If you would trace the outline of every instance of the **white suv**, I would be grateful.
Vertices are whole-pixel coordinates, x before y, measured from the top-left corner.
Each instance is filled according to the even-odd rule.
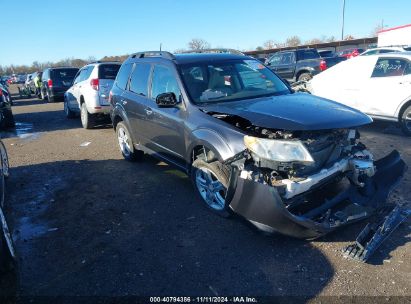
[[[83,128],[88,129],[92,128],[99,118],[109,118],[110,106],[108,99],[110,91],[119,70],[121,63],[117,62],[95,62],[87,65],[80,69],[76,75],[72,85],[64,95],[64,110],[67,118],[75,118],[79,112]]]

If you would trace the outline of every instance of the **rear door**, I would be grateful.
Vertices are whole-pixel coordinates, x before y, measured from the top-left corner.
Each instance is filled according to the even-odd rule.
[[[72,109],[75,108],[79,107],[79,105],[77,101],[78,91],[78,84],[80,80],[81,74],[83,70],[79,70],[75,76],[73,83],[73,84],[67,91],[65,95],[70,108]]]
[[[126,89],[121,96],[124,110],[125,109],[134,138],[134,142],[137,144],[141,144],[145,146],[149,141],[143,126],[147,116],[146,109],[152,103],[148,98],[148,83],[151,70],[151,64],[147,63],[135,63],[132,68],[131,75]]]
[[[281,77],[287,79],[293,79],[296,63],[295,52],[284,52],[281,54],[281,58],[276,70],[277,74]]]
[[[367,81],[361,89],[358,104],[359,109],[366,113],[377,116],[396,118],[396,112],[399,106],[410,98],[411,94],[411,63],[407,58],[393,57],[379,57],[372,69],[370,71]]]

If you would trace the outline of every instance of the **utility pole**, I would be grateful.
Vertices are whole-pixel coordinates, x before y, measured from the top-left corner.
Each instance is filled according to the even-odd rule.
[[[341,40],[344,40],[344,30],[345,14],[345,0],[343,0],[342,13],[342,25],[341,36]]]

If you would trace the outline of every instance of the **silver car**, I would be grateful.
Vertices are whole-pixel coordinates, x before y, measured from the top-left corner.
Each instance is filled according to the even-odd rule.
[[[110,90],[118,73],[121,63],[115,62],[96,62],[87,65],[79,70],[74,79],[73,84],[64,95],[64,110],[67,118],[73,118],[80,114],[82,125],[85,129],[90,129],[95,125],[99,118],[108,117],[110,110],[108,99]]]

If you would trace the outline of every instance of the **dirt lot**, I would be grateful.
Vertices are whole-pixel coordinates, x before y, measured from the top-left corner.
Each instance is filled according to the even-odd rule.
[[[49,104],[36,99],[16,100],[13,109],[17,123],[16,132],[1,133],[9,154],[12,176],[8,182],[8,212],[19,257],[17,294],[24,297],[43,296],[118,296],[133,295],[156,296],[302,296],[317,300],[327,296],[379,296],[370,301],[385,300],[388,296],[399,302],[411,300],[410,222],[403,224],[381,248],[367,265],[342,258],[341,249],[352,241],[366,223],[356,224],[313,242],[302,241],[276,235],[268,236],[262,235],[238,218],[224,219],[215,216],[205,209],[197,198],[187,176],[169,166],[150,157],[139,163],[129,163],[123,160],[117,147],[115,135],[109,125],[90,130],[82,129],[79,119],[69,120],[64,117],[62,102]],[[362,130],[362,140],[379,158],[394,149],[398,149],[407,163],[411,165],[411,138],[404,137],[396,127],[389,124],[376,123]],[[411,169],[393,195],[393,199],[411,202]],[[12,285],[4,280],[0,292],[13,294]]]

